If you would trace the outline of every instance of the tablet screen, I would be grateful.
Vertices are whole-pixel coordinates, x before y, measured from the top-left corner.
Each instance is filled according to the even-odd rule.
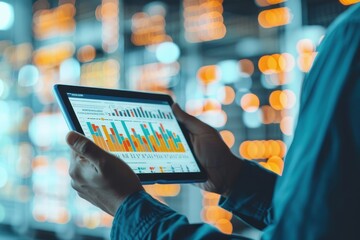
[[[168,102],[158,100],[136,99],[120,97],[92,95],[90,94],[67,93],[71,105],[79,121],[85,136],[92,140],[103,149],[110,152],[125,161],[133,170],[136,174],[153,173],[168,173],[201,172],[187,143],[185,138]]]

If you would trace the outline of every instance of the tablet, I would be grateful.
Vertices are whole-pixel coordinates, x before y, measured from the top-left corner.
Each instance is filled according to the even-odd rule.
[[[173,101],[170,95],[130,91],[63,85],[58,84],[53,87],[55,95],[69,128],[85,135],[103,149],[113,154],[126,162],[139,177],[142,183],[184,183],[206,181],[206,176],[205,172],[194,155],[187,131],[176,119],[171,108]]]

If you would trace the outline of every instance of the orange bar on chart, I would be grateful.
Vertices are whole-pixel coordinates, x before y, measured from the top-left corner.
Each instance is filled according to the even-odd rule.
[[[109,146],[110,151],[115,151],[115,147],[113,141],[112,143],[111,138],[105,126],[103,124],[102,126],[103,132],[104,132],[107,139],[106,141],[108,146]]]

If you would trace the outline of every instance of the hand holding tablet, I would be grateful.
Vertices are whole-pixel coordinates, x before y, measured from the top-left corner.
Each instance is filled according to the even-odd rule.
[[[152,183],[156,182],[163,183],[198,182],[206,180],[206,175],[193,153],[186,129],[179,124],[173,114],[171,109],[172,99],[167,95],[127,91],[60,85],[55,85],[54,90],[62,111],[70,128],[85,135],[103,149],[124,160],[138,176],[143,183]]]

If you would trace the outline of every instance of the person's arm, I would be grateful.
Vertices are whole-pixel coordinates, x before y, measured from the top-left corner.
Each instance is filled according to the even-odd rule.
[[[208,179],[205,183],[199,184],[199,187],[208,191],[217,193],[223,196],[220,201],[221,206],[251,225],[259,229],[266,227],[271,221],[271,203],[276,180],[278,175],[265,169],[256,163],[240,159],[233,155],[216,130],[183,111],[175,104],[173,110],[178,120],[189,130],[194,150],[197,157],[208,174]]]
[[[229,211],[250,225],[258,229],[263,229],[272,222],[272,199],[276,180],[278,175],[262,167],[257,163],[246,161],[243,166],[242,174],[237,177],[236,184],[230,192],[227,197],[221,197],[219,204],[221,207]]]
[[[208,224],[189,224],[188,219],[184,216],[176,212],[167,206],[154,199],[144,191],[140,191],[129,196],[120,207],[115,215],[111,232],[111,240],[126,239],[197,239],[245,239],[245,238],[238,236],[224,234],[220,232],[214,227]]]
[[[154,200],[145,193],[137,176],[124,161],[103,150],[90,140],[77,132],[70,132],[66,138],[76,157],[71,162],[69,172],[72,179],[72,187],[78,192],[79,196],[99,207],[113,216],[115,215],[113,230],[115,240],[120,233],[122,239],[135,235],[134,231],[143,233],[142,238],[150,237],[156,239],[165,236],[181,236],[186,233],[189,238],[205,238],[219,239],[228,237],[209,225],[205,224],[195,225],[189,224],[186,218]],[[264,177],[264,185],[261,189],[255,185],[250,186],[261,179],[263,174],[267,175],[268,171],[258,169],[251,164],[234,156],[221,138],[217,131],[193,117],[187,114],[176,105],[173,109],[177,119],[189,129],[195,153],[208,174],[208,180],[198,185],[203,189],[220,194],[228,198],[224,205],[232,206],[235,214],[239,215],[253,224],[266,217],[263,213],[261,218],[254,213],[254,222],[249,214],[242,214],[249,212],[246,202],[251,202],[256,206],[261,206],[269,208],[269,204],[261,205],[271,201],[271,194],[264,194],[260,193],[267,187],[272,193],[273,181],[268,181],[269,178]],[[230,205],[232,201],[244,202],[242,210],[238,205]],[[237,196],[241,191],[245,194]],[[254,225],[262,228],[261,225]]]

